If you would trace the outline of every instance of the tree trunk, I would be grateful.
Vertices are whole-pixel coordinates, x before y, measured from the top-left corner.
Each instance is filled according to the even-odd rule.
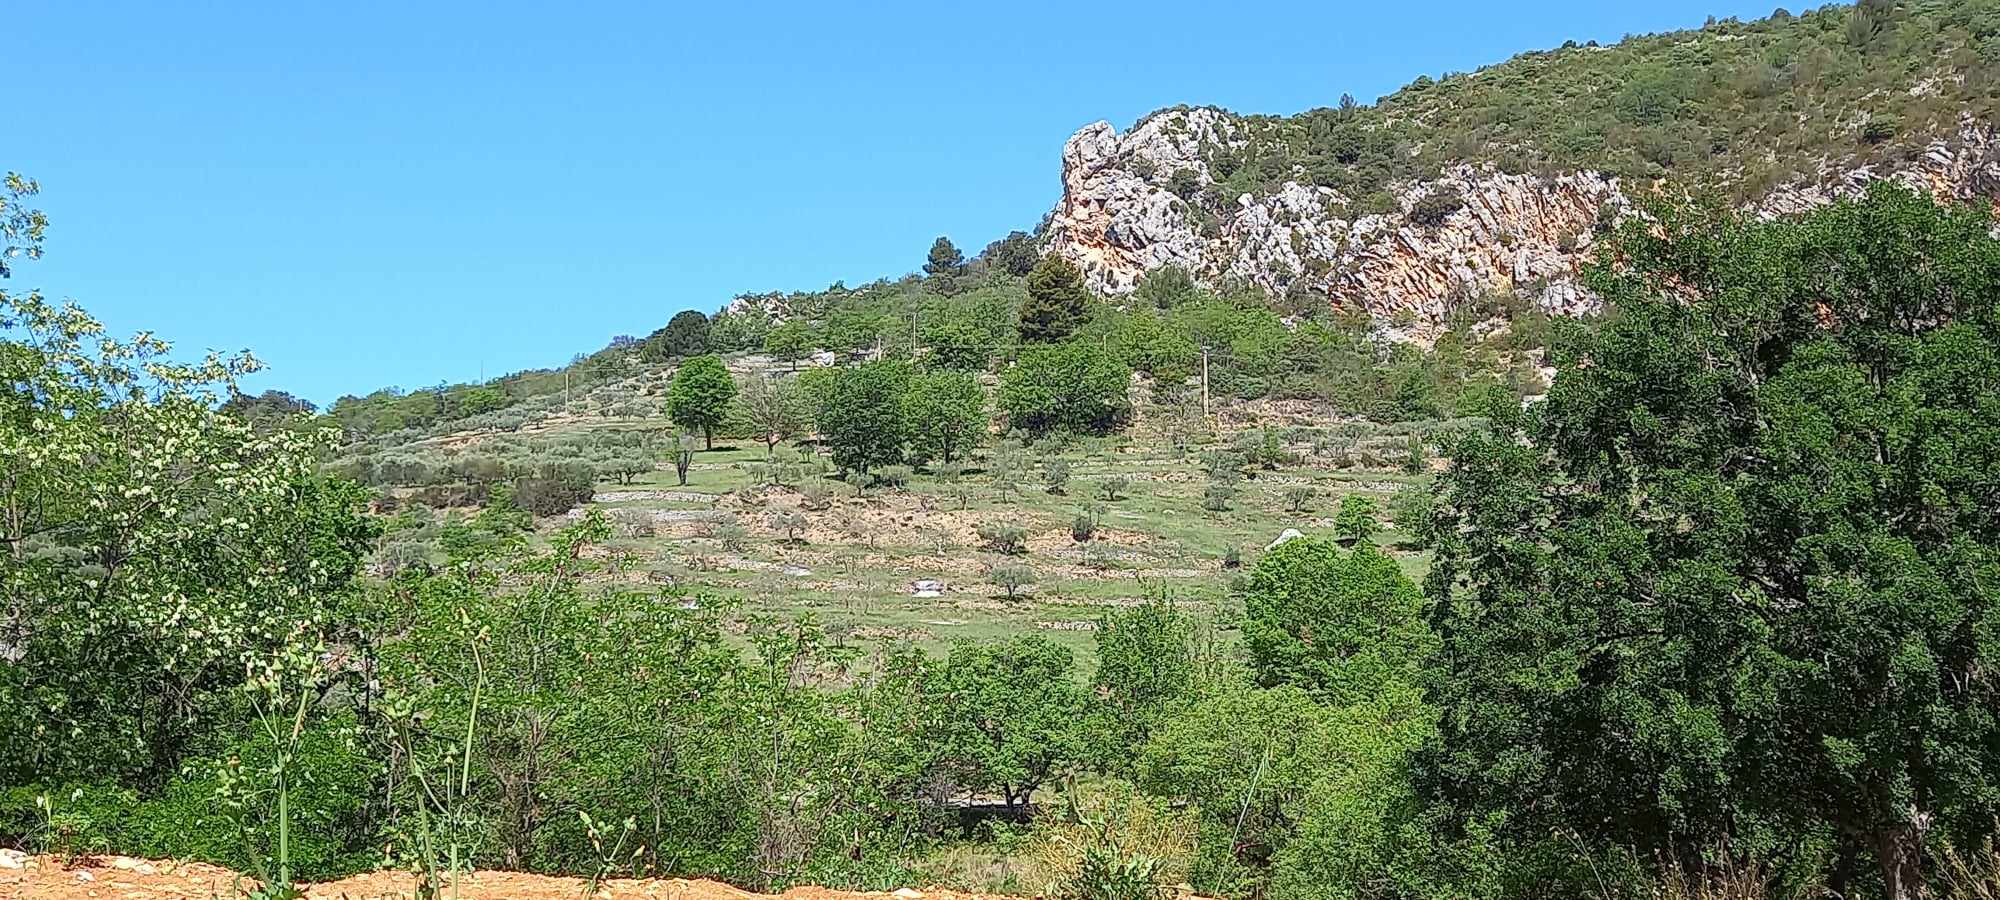
[[[1922,837],[1915,823],[1903,822],[1880,829],[1876,836],[1878,860],[1884,882],[1884,897],[1888,900],[1916,900],[1922,893],[1923,880],[1921,866]]]
[[[713,447],[713,436],[712,427],[704,427],[705,449],[712,451]]]

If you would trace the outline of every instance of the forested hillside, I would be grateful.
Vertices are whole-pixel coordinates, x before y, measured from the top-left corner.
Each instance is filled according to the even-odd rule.
[[[1872,2],[1538,54],[1357,105],[1281,120],[1172,109],[1119,138],[1093,126],[1065,153],[1069,197],[1045,230],[1013,233],[969,257],[947,237],[910,253],[918,274],[814,291],[741,295],[712,314],[685,309],[557,368],[316,405],[280,391],[243,393],[254,357],[183,354],[150,333],[119,340],[76,304],[47,299],[32,262],[62,239],[32,179],[10,174],[0,197],[0,774],[0,887],[96,897],[103,853],[230,867],[232,896],[300,899],[310,881],[395,886],[425,900],[534,881],[597,896],[677,895],[680,885],[612,880],[698,876],[754,890],[918,888],[1083,900],[1400,900],[1958,898],[2000,897],[2000,248],[1986,164],[1958,168],[1948,191],[1912,175],[1977,159],[1956,149],[1915,168],[1867,170],[1794,205],[1747,202],[1742,186],[1889,158],[1891,145],[1980,133],[1998,19],[1986,3]],[[1450,301],[1401,315],[1193,259],[1184,267],[1072,200],[1108,184],[1173,233],[1240,188],[1232,241],[1247,221],[1327,237],[1258,200],[1353,203],[1398,190],[1397,214],[1362,214],[1417,258],[1450,258]],[[1500,240],[1482,205],[1430,201],[1441,184],[1472,185],[1569,234],[1559,310],[1545,278],[1490,280],[1472,248]],[[1706,193],[1677,180],[1585,207],[1574,192],[1686,173],[1736,188]],[[1202,165],[1191,175],[1134,168],[1160,154]],[[1514,238],[1532,275],[1552,233]]]

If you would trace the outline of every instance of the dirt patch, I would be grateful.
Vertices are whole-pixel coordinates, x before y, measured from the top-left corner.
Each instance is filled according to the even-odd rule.
[[[62,868],[45,859],[28,859],[23,868],[0,868],[0,896],[57,900],[183,900],[236,896],[240,877],[228,870],[204,864],[103,857],[73,868]],[[990,900],[985,896],[941,890],[901,890],[893,892],[847,892],[808,887],[796,888],[779,895],[750,893],[717,882],[677,879],[614,879],[603,882],[596,893],[601,899],[642,898],[649,900],[756,900],[775,897],[803,900]],[[460,884],[460,895],[468,900],[570,900],[583,896],[586,879],[482,870]],[[378,872],[309,887],[307,896],[316,900],[356,900],[414,896],[414,881],[407,872]]]
[[[715,495],[691,491],[665,490],[627,490],[602,492],[595,495],[594,501],[604,503],[639,501],[712,504],[718,499]]]

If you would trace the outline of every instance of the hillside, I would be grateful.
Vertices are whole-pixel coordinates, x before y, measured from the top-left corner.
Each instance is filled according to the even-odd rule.
[[[1475,72],[1420,79],[1373,105],[1342,104],[1288,117],[1240,115],[1212,108],[1172,108],[1149,115],[1121,135],[1105,121],[1083,127],[1063,148],[1064,197],[1049,219],[1049,249],[1079,264],[1096,290],[1118,295],[1133,290],[1146,273],[1173,265],[1212,285],[1244,280],[1300,310],[1327,306],[1364,311],[1401,333],[1427,340],[1468,299],[1494,292],[1519,292],[1552,313],[1576,314],[1597,307],[1577,277],[1604,230],[1639,192],[1710,191],[1769,213],[1794,212],[1857,193],[1871,178],[1890,177],[1949,200],[2000,198],[1993,115],[2000,62],[2000,5],[1989,0],[1872,2],[1750,21],[1713,21],[1701,29],[1527,53]]]

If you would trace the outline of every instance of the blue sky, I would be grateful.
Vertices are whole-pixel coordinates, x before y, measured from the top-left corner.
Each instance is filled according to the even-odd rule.
[[[646,334],[686,307],[711,311],[737,292],[859,283],[916,269],[934,236],[948,234],[969,253],[1014,228],[1031,228],[1059,197],[1059,147],[1078,126],[1103,118],[1122,128],[1160,106],[1215,104],[1243,112],[1286,113],[1332,104],[1344,90],[1367,102],[1419,75],[1472,69],[1528,49],[1701,24],[1706,15],[1764,16],[1772,2],[1497,2],[1212,4],[1198,2],[909,4],[128,3],[16,0],[7,15],[10,74],[0,166],[39,178],[51,224],[45,261],[17,266],[12,285],[76,299],[121,333],[150,328],[186,350],[251,348],[272,367],[249,386],[284,388],[319,402],[388,385],[415,387],[561,363],[622,333]]]

